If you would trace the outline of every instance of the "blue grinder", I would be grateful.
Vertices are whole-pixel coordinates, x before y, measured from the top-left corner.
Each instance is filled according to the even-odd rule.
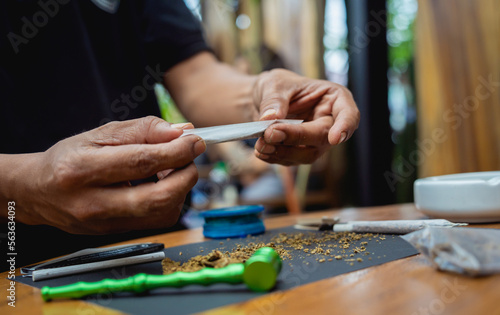
[[[204,218],[205,222],[203,226],[203,233],[206,238],[236,238],[245,237],[248,235],[257,235],[265,232],[265,227],[261,218],[261,214],[265,208],[261,205],[245,205],[243,206],[238,206],[208,210],[200,213],[200,216]]]

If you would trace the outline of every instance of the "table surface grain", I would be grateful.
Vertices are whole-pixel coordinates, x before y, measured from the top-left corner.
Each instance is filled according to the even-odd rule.
[[[500,275],[474,278],[436,271],[423,256],[417,255],[300,286],[286,291],[273,292],[252,300],[207,311],[208,314],[378,314],[500,314]],[[16,283],[16,308],[9,307],[5,294],[0,308],[0,314],[122,314],[119,312],[79,300],[62,300],[44,303],[40,295],[40,290],[21,283]],[[376,207],[352,208],[266,218],[265,223],[268,229],[293,225],[299,217],[339,216],[343,220],[376,220],[425,218],[410,204]],[[192,229],[139,239],[133,242],[161,242],[171,247],[204,241],[201,229]],[[10,286],[6,271],[0,275],[0,290],[6,294]],[[473,227],[500,228],[500,224],[490,224],[472,225]],[[15,273],[19,275],[19,268]]]

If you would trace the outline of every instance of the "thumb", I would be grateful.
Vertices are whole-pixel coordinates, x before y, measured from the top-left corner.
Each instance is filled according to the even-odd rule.
[[[259,120],[281,119],[286,118],[289,109],[289,105],[291,97],[290,92],[276,74],[272,72],[265,72],[260,74],[255,86],[256,90],[254,92],[254,101],[259,111]]]
[[[276,91],[265,91],[259,106],[260,120],[282,119],[286,117],[288,112],[289,106],[289,98],[285,95]]]
[[[114,121],[89,131],[89,136],[90,134],[93,143],[101,145],[115,145],[138,144],[153,144],[167,142],[179,137],[182,133],[183,126],[175,125],[174,126],[160,118],[152,116],[124,121]]]

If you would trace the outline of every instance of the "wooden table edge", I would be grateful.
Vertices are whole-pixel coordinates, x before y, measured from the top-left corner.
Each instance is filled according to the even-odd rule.
[[[398,204],[386,206],[361,208],[346,208],[304,213],[297,215],[276,215],[265,218],[266,229],[273,229],[293,225],[298,217],[305,218],[328,216],[339,216],[343,221],[361,219],[368,220],[405,219],[425,218],[426,217],[416,210],[413,204]],[[84,313],[104,315],[125,314],[119,311],[81,300],[63,300],[46,303],[42,300],[39,289],[16,281],[16,313],[23,314],[80,314]],[[399,264],[403,261],[429,268],[431,272],[436,271],[419,255],[399,260],[326,279],[290,289],[286,291],[272,292],[263,296],[244,302],[229,305],[206,311],[205,314],[223,314],[246,313],[254,310],[261,312],[264,305],[278,305],[272,300],[282,299],[288,295],[302,294],[313,286],[323,286],[333,281],[338,281],[342,282],[344,278],[354,277],[358,274],[362,275],[369,270],[374,271],[380,268],[387,268],[387,265]],[[160,242],[165,243],[165,248],[206,241],[202,234],[202,228],[186,230],[142,238],[135,240],[110,245],[141,242]],[[7,279],[8,271],[0,273],[0,287],[5,293],[11,284]],[[0,310],[3,314],[14,309],[7,305],[8,301],[0,306]],[[500,224],[485,224],[478,227],[491,228],[500,228]],[[16,271],[16,277],[20,275],[20,267]]]

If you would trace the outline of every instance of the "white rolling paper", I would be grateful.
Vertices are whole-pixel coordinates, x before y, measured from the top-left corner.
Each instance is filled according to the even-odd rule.
[[[207,144],[211,144],[232,141],[255,138],[260,137],[269,126],[276,123],[283,123],[296,125],[302,123],[304,120],[285,119],[280,120],[268,120],[245,123],[225,125],[216,126],[212,127],[189,129],[184,130],[183,136],[194,134],[200,136]]]

